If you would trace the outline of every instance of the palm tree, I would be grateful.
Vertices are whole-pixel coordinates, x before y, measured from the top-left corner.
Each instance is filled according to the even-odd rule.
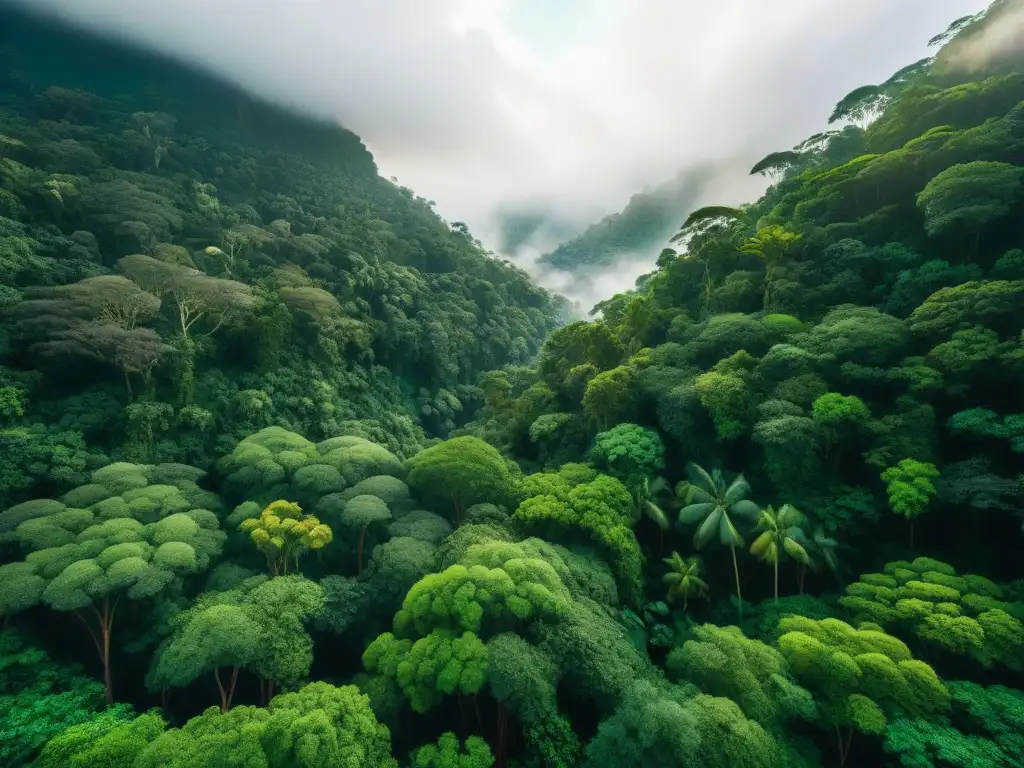
[[[670,603],[677,597],[682,596],[684,613],[687,609],[689,596],[694,595],[707,598],[708,584],[700,577],[701,565],[698,557],[692,556],[684,559],[674,550],[671,557],[662,559],[669,565],[671,570],[663,576],[663,581],[668,587],[667,599]]]
[[[803,595],[806,572],[808,566],[817,573],[825,566],[837,579],[841,580],[838,557],[836,552],[839,547],[838,542],[826,534],[822,526],[818,525],[810,535],[808,553],[809,559],[807,563],[802,563],[799,578],[799,594]]]
[[[802,564],[807,564],[809,560],[807,549],[808,542],[800,525],[805,517],[794,507],[786,503],[777,511],[770,505],[762,511],[756,530],[762,532],[751,546],[751,553],[774,567],[774,601],[778,602],[778,572],[780,559],[787,555]]]
[[[680,512],[678,520],[680,525],[700,524],[694,536],[694,547],[700,550],[717,536],[720,543],[731,550],[737,593],[739,618],[742,623],[742,599],[735,547],[745,547],[745,542],[733,522],[733,517],[755,523],[760,517],[761,509],[746,497],[750,492],[751,488],[741,473],[728,486],[721,471],[716,468],[711,475],[691,461],[685,469],[690,484],[685,487],[686,504]]]

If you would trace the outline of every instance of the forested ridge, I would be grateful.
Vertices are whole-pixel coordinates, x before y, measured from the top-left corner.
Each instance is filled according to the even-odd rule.
[[[19,425],[3,433],[14,447],[0,459],[0,503],[68,489],[106,460],[180,461],[205,468],[244,436],[264,425],[280,424],[317,439],[344,433],[373,438],[404,458],[469,417],[480,395],[474,381],[481,370],[529,360],[558,319],[565,301],[533,285],[524,273],[487,253],[463,230],[444,224],[424,198],[378,175],[373,159],[356,136],[340,128],[297,118],[176,65],[9,15],[3,27],[3,98],[0,115],[0,234],[3,250],[0,301],[8,316],[0,352],[0,388],[5,418]]]
[[[714,165],[709,164],[684,173],[680,173],[671,181],[633,195],[622,211],[608,216],[541,257],[540,264],[571,272],[577,280],[584,280],[602,268],[624,260],[639,260],[648,256],[652,249],[656,250],[677,228],[679,213],[692,208],[715,170]]]
[[[996,0],[986,13],[958,20],[934,39],[935,55],[841,98],[825,131],[754,165],[774,183],[757,203],[678,211],[684,224],[637,287],[595,306],[592,320],[563,324],[565,304],[434,214],[428,201],[377,175],[372,159],[353,134],[300,120],[165,63],[149,60],[13,16],[3,29],[0,117],[0,621],[0,764],[51,766],[533,768],[635,766],[1013,768],[1024,765],[1024,575],[1021,570],[1024,427],[1024,46],[993,48],[1021,3]]]

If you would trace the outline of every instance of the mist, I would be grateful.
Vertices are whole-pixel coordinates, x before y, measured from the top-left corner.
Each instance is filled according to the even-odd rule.
[[[982,24],[977,29],[955,41],[945,53],[948,65],[969,72],[975,72],[992,66],[995,61],[1012,57],[1018,59],[1024,57],[1024,0],[1001,0],[1001,4],[993,7]]]
[[[899,68],[928,54],[927,41],[958,17],[985,9],[987,0],[780,0],[776,2],[667,0],[313,0],[27,0],[12,1],[198,65],[265,98],[313,115],[337,120],[361,136],[383,172],[437,203],[437,211],[449,221],[465,221],[476,237],[576,300],[590,303],[627,287],[651,266],[658,253],[632,254],[608,274],[578,288],[555,273],[535,271],[535,257],[607,214],[621,210],[632,194],[701,164],[716,163],[717,174],[696,203],[739,204],[759,195],[765,181],[748,175],[749,167],[768,152],[786,148],[823,128],[835,102],[858,85],[882,81]],[[503,248],[509,213],[537,216],[542,224],[512,247]]]

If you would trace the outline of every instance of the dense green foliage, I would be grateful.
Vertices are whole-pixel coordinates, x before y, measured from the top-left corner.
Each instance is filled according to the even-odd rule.
[[[242,436],[267,425],[281,425],[316,440],[345,434],[372,439],[404,458],[465,420],[479,401],[478,372],[530,360],[566,305],[432,212],[430,202],[377,175],[373,159],[353,134],[300,120],[167,64],[38,27],[5,11],[0,108],[0,302],[6,318],[0,338],[0,503],[65,490],[111,459],[208,464]]]
[[[999,0],[984,14],[959,21],[937,39],[938,55],[842,98],[832,120],[846,124],[756,164],[777,182],[754,205],[675,211],[686,223],[651,275],[597,307],[601,319],[558,326],[562,303],[433,214],[428,202],[380,177],[353,135],[280,113],[174,67],[12,17],[1,33],[0,131],[0,766],[315,768],[566,768],[576,766],[1019,768],[1024,752],[1024,580],[1020,567],[1024,437],[1024,63],[1017,52],[963,69],[964,50],[1015,5]]]

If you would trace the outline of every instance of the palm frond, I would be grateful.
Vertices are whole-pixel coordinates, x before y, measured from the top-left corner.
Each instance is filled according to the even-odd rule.
[[[729,506],[729,511],[734,517],[738,517],[746,520],[750,522],[757,522],[760,518],[762,510],[757,504],[749,500],[741,500]]]
[[[741,472],[732,482],[728,487],[723,496],[723,502],[727,507],[746,498],[751,493],[751,487]]]
[[[708,501],[689,505],[680,510],[678,520],[681,525],[691,525],[700,522],[710,515],[715,508],[721,508],[716,502]]]
[[[687,478],[692,485],[704,491],[708,494],[713,496],[717,496],[718,488],[714,478],[705,470],[697,464],[691,462],[687,464],[685,472]]]
[[[642,505],[642,508],[647,517],[653,521],[663,531],[670,529],[670,521],[662,509],[649,500],[645,500]]]
[[[719,519],[719,538],[721,543],[726,546],[741,547],[745,546],[744,540],[730,519],[728,515],[723,512]]]
[[[713,510],[704,520],[698,529],[694,537],[694,545],[696,549],[701,549],[714,538],[715,534],[718,532],[721,520],[728,520],[721,506],[715,505]]]

